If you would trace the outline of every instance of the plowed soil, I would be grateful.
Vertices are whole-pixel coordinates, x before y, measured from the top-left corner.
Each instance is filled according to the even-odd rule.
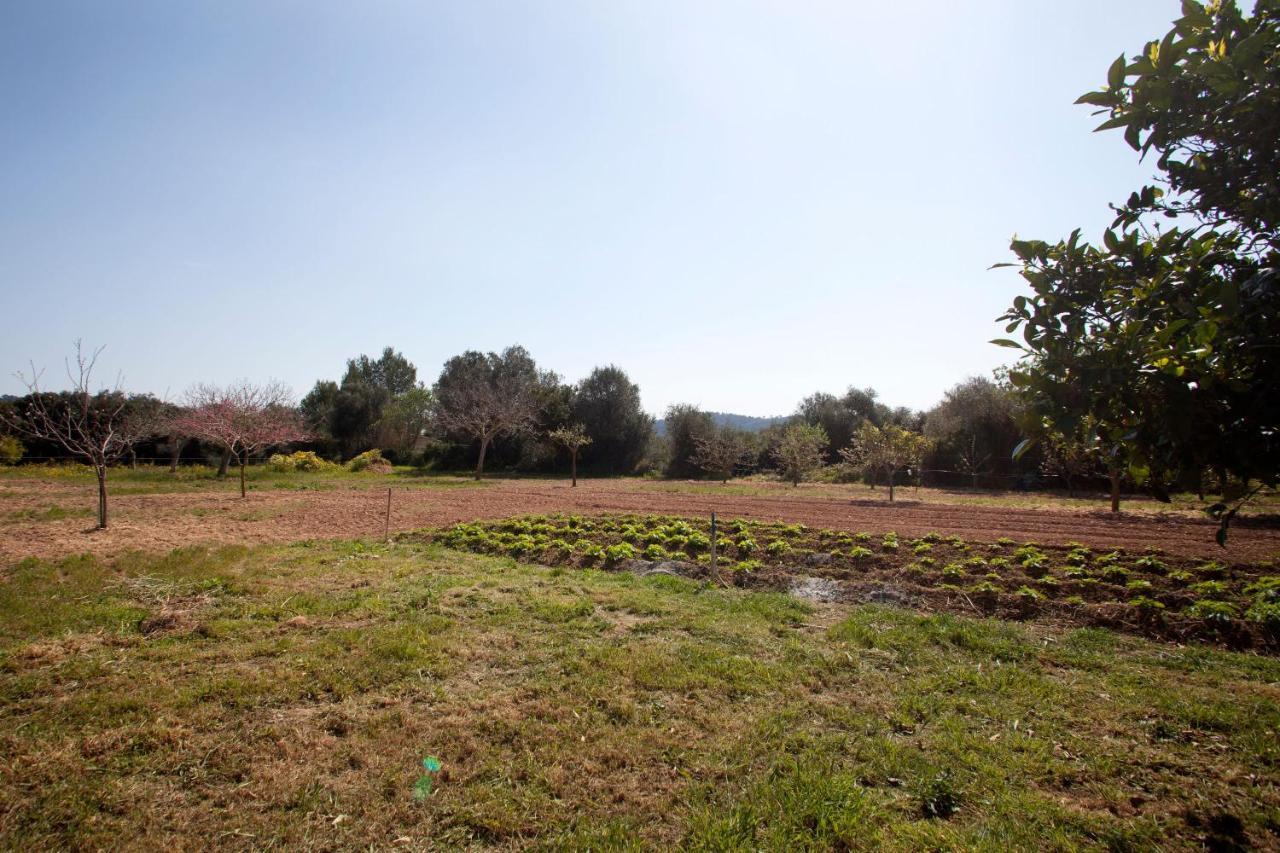
[[[1045,544],[1082,543],[1093,548],[1156,549],[1176,555],[1244,562],[1280,557],[1280,529],[1255,523],[1233,529],[1226,551],[1214,544],[1214,523],[1181,515],[1137,515],[937,504],[885,503],[834,496],[788,496],[784,490],[765,496],[690,494],[651,491],[635,480],[584,481],[577,489],[555,481],[492,480],[475,487],[433,488],[394,488],[390,530],[396,532],[463,521],[560,512],[587,514],[618,512],[705,516],[714,510],[722,517],[786,522],[847,531],[881,533],[891,530],[908,537],[934,532],[987,542],[1002,536]],[[383,535],[387,495],[385,486],[312,491],[263,490],[242,499],[229,483],[227,491],[114,496],[110,529],[97,532],[89,515],[58,519],[22,518],[23,512],[39,512],[53,506],[85,513],[94,507],[94,487],[79,483],[11,479],[0,488],[0,562],[87,552],[107,556],[131,550],[159,551],[200,543],[257,543]]]

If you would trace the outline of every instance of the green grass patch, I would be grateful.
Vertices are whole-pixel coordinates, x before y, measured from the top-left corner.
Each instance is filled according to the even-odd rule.
[[[875,606],[812,605],[778,593],[724,588],[680,577],[537,565],[418,543],[333,542],[278,547],[181,549],[166,555],[24,561],[6,568],[0,587],[0,847],[55,849],[210,846],[609,849],[1195,849],[1215,844],[1276,845],[1280,804],[1280,660],[1201,646],[1176,647],[1096,628],[1072,630]],[[413,796],[428,756],[442,762],[428,796]]]

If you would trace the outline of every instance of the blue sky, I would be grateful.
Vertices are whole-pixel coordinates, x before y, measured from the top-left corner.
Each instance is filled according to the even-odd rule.
[[[874,386],[888,404],[928,407],[952,384],[1007,361],[993,320],[1022,288],[1016,271],[986,269],[1007,258],[1010,235],[1056,239],[1078,226],[1094,239],[1110,219],[1107,207],[1152,176],[1115,134],[1091,134],[1096,119],[1074,97],[1102,84],[1109,62],[1167,31],[1179,0],[917,0],[907,3],[602,0],[312,3],[222,0],[206,3],[11,0],[0,6],[0,302],[10,319],[0,340],[0,393],[21,391],[10,373],[32,360],[56,381],[74,339],[104,345],[104,379],[121,372],[127,389],[176,396],[195,381],[281,378],[302,395],[317,378],[338,378],[347,357],[395,345],[431,380],[451,354],[519,343],[571,382],[603,363],[628,370],[652,412],[678,401],[755,415],[786,413],[808,392]]]

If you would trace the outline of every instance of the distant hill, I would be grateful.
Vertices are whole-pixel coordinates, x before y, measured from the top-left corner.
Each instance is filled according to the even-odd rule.
[[[762,417],[720,412],[709,412],[714,422],[720,426],[728,426],[750,432],[759,432],[775,424],[782,423],[787,420],[788,416]],[[665,419],[656,419],[655,424],[655,431],[660,436],[664,436],[666,432]]]

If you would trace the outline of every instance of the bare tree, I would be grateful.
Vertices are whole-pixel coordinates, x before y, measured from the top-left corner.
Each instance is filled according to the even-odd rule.
[[[571,464],[571,475],[572,487],[576,487],[577,483],[576,468],[578,455],[582,447],[592,444],[592,439],[587,434],[583,425],[579,424],[574,424],[551,431],[548,436],[552,441],[566,448],[570,454]]]
[[[435,387],[436,417],[445,431],[461,433],[480,443],[474,479],[481,478],[488,448],[496,437],[516,435],[533,429],[538,415],[541,387],[555,375],[540,373],[529,354],[522,347],[512,346],[500,354],[470,351],[448,360]]]
[[[247,496],[245,471],[249,455],[277,446],[307,439],[307,433],[295,408],[288,387],[273,381],[261,386],[242,381],[228,386],[197,385],[187,393],[187,409],[174,418],[171,428],[184,435],[206,441],[221,448],[226,456],[236,458],[239,467],[242,498]]]
[[[137,445],[155,436],[159,435],[164,431],[166,419],[165,404],[151,395],[136,395],[129,398],[121,419],[121,431],[128,446],[129,467],[137,469]]]
[[[695,451],[690,461],[699,468],[725,483],[733,476],[738,467],[746,463],[754,454],[744,435],[739,430],[723,427],[709,435],[694,437]]]
[[[12,432],[56,444],[73,457],[84,461],[95,469],[98,487],[98,529],[106,529],[108,524],[107,468],[127,455],[131,446],[123,426],[127,398],[118,385],[110,390],[92,390],[92,374],[103,348],[99,347],[90,354],[85,354],[81,341],[77,340],[74,367],[69,359],[66,364],[71,391],[60,394],[42,391],[39,384],[43,371],[36,371],[32,363],[30,376],[19,372],[15,374],[29,392],[9,413],[0,415],[6,427]]]

